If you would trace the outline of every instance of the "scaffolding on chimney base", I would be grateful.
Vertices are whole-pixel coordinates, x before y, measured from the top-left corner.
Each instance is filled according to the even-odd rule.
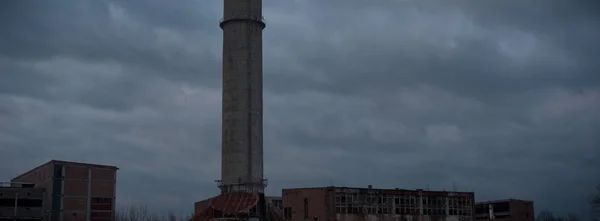
[[[266,179],[261,179],[261,182],[257,183],[247,182],[246,183],[239,181],[241,182],[231,183],[225,183],[221,180],[215,180],[216,184],[217,182],[217,186],[221,191],[222,193],[234,191],[240,191],[254,193],[262,193],[264,189],[268,186],[268,180]]]

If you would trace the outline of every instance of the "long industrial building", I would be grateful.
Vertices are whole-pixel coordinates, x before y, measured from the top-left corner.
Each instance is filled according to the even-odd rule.
[[[427,191],[420,189],[415,190],[393,189],[375,189],[370,186],[366,188],[355,188],[330,186],[330,187],[283,189],[283,212],[286,220],[295,221],[366,221],[474,221],[474,192]]]
[[[4,182],[0,184],[0,221],[38,221],[43,220],[44,214],[43,206],[44,204],[45,189],[41,188],[34,188],[33,184]]]
[[[475,210],[476,220],[481,221],[534,221],[534,209],[533,202],[531,201],[512,199],[507,199],[503,200],[499,200],[480,202],[475,203]]]
[[[114,220],[116,189],[116,173],[118,168],[114,166],[81,163],[64,161],[52,160],[12,179],[11,182],[30,183],[36,187],[45,189],[44,220],[61,221],[107,221]]]

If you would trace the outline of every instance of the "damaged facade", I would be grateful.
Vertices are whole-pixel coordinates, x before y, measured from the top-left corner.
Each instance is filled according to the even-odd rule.
[[[46,193],[46,190],[42,188],[34,188],[34,184],[8,182],[0,183],[0,221],[38,221],[43,220],[44,214],[43,206],[44,204],[44,197]]]
[[[361,221],[365,220],[374,221],[378,220],[393,221],[474,221],[474,192],[458,192],[436,191],[389,189],[332,187],[289,189],[283,189],[283,212],[286,220],[297,221],[303,221],[307,220],[314,221]]]
[[[487,221],[534,221],[534,209],[533,202],[531,201],[512,199],[508,199],[504,200],[498,200],[482,202],[477,202],[475,206],[476,220]]]

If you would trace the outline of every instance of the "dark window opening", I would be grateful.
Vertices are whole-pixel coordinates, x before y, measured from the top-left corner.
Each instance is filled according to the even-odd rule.
[[[54,178],[61,178],[62,176],[62,165],[55,165],[54,170]]]
[[[304,219],[308,219],[308,199],[306,198],[304,198]]]
[[[494,217],[497,219],[507,219],[511,216],[507,215],[498,215]]]
[[[14,199],[0,199],[0,207],[10,207],[14,206],[15,203]]]
[[[476,214],[480,214],[487,213],[485,205],[477,205],[475,208],[475,210]]]
[[[17,201],[17,205],[20,207],[41,207],[42,205],[42,200],[26,199],[18,199]],[[14,200],[13,203],[14,205]]]
[[[291,211],[291,207],[285,207],[284,210],[284,217],[288,219],[291,219],[292,218]]]
[[[493,204],[493,209],[495,213],[498,213],[509,212],[510,208],[510,206],[508,202],[505,202],[501,203],[497,203]]]

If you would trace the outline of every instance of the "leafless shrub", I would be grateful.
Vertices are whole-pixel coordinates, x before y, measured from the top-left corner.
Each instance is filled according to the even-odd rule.
[[[186,221],[190,220],[192,216],[187,214],[178,216],[172,212],[168,212],[166,215],[162,216],[158,214],[150,212],[147,207],[148,206],[142,205],[132,205],[130,206],[121,208],[116,211],[115,217],[115,221]]]

